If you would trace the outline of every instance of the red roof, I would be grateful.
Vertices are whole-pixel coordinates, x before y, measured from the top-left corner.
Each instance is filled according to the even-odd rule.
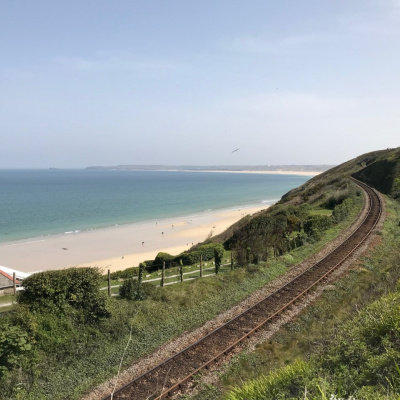
[[[13,277],[1,270],[0,269],[0,274],[7,278],[11,281],[13,281]],[[21,283],[20,281],[16,279],[16,284],[20,284]]]

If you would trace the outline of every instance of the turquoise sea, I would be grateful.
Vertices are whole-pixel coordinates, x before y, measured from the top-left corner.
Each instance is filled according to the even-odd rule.
[[[52,169],[48,170],[0,170],[0,242],[5,242],[42,236],[94,229],[110,226],[201,213],[205,211],[274,203],[289,190],[302,184],[311,177],[304,176],[239,173],[217,173],[170,171],[124,171],[102,170],[73,170]]]

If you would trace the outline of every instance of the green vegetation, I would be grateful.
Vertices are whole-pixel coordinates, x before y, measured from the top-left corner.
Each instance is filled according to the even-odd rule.
[[[346,219],[353,209],[357,208],[361,193],[348,178],[336,179],[332,184],[324,184],[324,193],[315,192],[319,197],[308,202],[300,200],[294,204],[282,203],[266,211],[257,215],[238,228],[224,244],[233,251],[236,264],[242,266],[252,263],[257,264],[261,261],[265,261],[273,257],[281,256],[306,243],[312,243],[320,240],[323,232]]]
[[[224,249],[222,245],[217,245],[214,247],[214,251],[215,269],[215,273],[218,274],[218,271],[219,273],[221,267],[222,261],[224,254]]]
[[[121,292],[121,298],[106,297],[103,277],[94,269],[76,269],[36,274],[24,281],[27,291],[20,296],[12,312],[4,313],[0,319],[0,394],[7,399],[76,399],[95,385],[115,374],[131,330],[133,338],[127,349],[123,365],[127,365],[183,332],[200,326],[219,313],[235,305],[255,290],[287,271],[290,266],[317,252],[353,221],[363,205],[361,193],[347,176],[385,157],[397,157],[395,150],[360,157],[312,179],[301,187],[286,194],[278,204],[254,216],[244,218],[225,232],[176,256],[160,253],[155,260],[145,262],[146,273],[161,279],[162,262],[166,263],[165,283],[179,280],[185,273],[183,283],[158,288],[160,281],[150,284],[143,283],[144,266],[112,274],[113,283],[123,282],[123,287],[113,289],[113,293]],[[396,252],[390,250],[395,242],[398,247],[398,218],[392,205],[390,222],[386,225],[379,253],[365,260],[363,268],[337,283],[335,290],[326,291],[323,299],[304,313],[300,319],[288,325],[277,340],[260,346],[256,353],[242,354],[226,369],[219,385],[207,389],[199,398],[216,398],[235,382],[255,377],[254,370],[267,375],[271,370],[276,378],[268,378],[274,390],[285,398],[289,398],[285,388],[293,389],[294,397],[306,382],[311,394],[309,398],[323,398],[321,393],[352,394],[356,386],[346,385],[344,376],[350,376],[357,385],[373,377],[366,369],[370,365],[378,368],[385,364],[385,374],[389,374],[390,385],[380,379],[375,387],[367,388],[373,393],[397,391],[396,367],[384,353],[398,336],[391,335],[393,326],[385,322],[386,332],[381,326],[377,332],[385,338],[376,345],[372,322],[378,314],[360,314],[360,319],[373,315],[366,331],[360,328],[355,338],[358,344],[367,339],[376,346],[365,346],[359,356],[362,371],[342,368],[350,359],[343,359],[342,353],[352,354],[344,345],[351,342],[351,326],[358,326],[355,318],[346,331],[348,336],[334,336],[350,317],[355,317],[355,310],[393,289],[400,276],[394,276]],[[201,256],[204,261],[216,258],[215,272],[225,272],[201,279],[185,281],[198,266]],[[234,270],[222,265],[223,249],[234,256]],[[393,185],[387,185],[391,194],[396,194],[397,164],[393,169]],[[387,300],[389,308],[396,309],[397,296]],[[394,310],[384,321],[396,320],[397,315]],[[342,345],[334,352],[335,340]],[[379,304],[374,310],[384,309]],[[382,259],[388,260],[383,267]]]
[[[4,295],[0,297],[0,305],[6,303],[10,303],[15,301],[16,299],[17,298],[13,295]]]
[[[400,370],[398,364],[400,357],[400,290],[382,298],[369,306],[349,322],[342,325],[341,329],[330,343],[329,349],[307,362],[298,360],[286,366],[248,382],[241,387],[230,391],[225,398],[231,400],[298,399],[308,398],[313,399],[321,399],[324,394],[328,399],[332,394],[341,398],[348,398],[352,396],[357,399],[398,399],[400,391]]]
[[[18,302],[23,306],[25,305],[31,312],[36,313],[36,312],[54,314],[58,313],[66,315],[70,313],[81,313],[84,318],[89,321],[98,320],[109,315],[106,309],[105,295],[99,289],[102,278],[99,272],[96,268],[71,268],[66,270],[48,271],[42,273],[34,274],[27,278],[23,282],[25,290],[20,293],[18,297]]]
[[[78,399],[82,393],[115,373],[132,326],[133,337],[126,354],[124,365],[155,349],[167,340],[185,331],[200,326],[220,312],[236,304],[254,291],[287,271],[290,266],[316,251],[333,238],[355,218],[362,205],[360,197],[358,202],[348,219],[324,232],[319,242],[306,243],[282,257],[272,258],[266,263],[261,263],[250,268],[236,268],[230,272],[230,266],[222,267],[226,272],[209,277],[162,288],[143,282],[140,288],[143,301],[112,298],[105,298],[106,291],[99,291],[101,276],[94,272],[91,277],[84,271],[80,278],[76,278],[78,293],[76,298],[71,285],[72,271],[56,271],[32,276],[31,288],[37,287],[40,294],[46,294],[46,300],[40,300],[29,290],[33,306],[29,307],[25,295],[14,312],[0,319],[0,331],[11,333],[11,328],[17,326],[19,330],[14,334],[30,345],[28,350],[23,342],[20,347],[10,347],[9,353],[18,354],[16,363],[1,361],[6,369],[0,379],[0,390],[6,398],[41,399]],[[77,307],[82,297],[79,293],[82,287],[88,287],[99,295],[101,300],[106,302],[107,315],[88,321],[85,309]],[[66,274],[59,277],[63,284],[55,284],[55,289],[51,290],[51,281],[56,278],[57,273]],[[139,280],[135,279],[126,281],[128,285]]]
[[[200,262],[201,256],[203,261],[208,261],[214,259],[215,254],[213,249],[218,248],[219,244],[213,243],[206,244],[202,244],[194,246],[191,250],[182,253],[176,256],[174,256],[164,252],[159,252],[154,260],[150,260],[145,262],[147,271],[151,272],[162,269],[163,262],[165,262],[166,268],[171,268],[175,266],[180,266],[181,264],[185,266],[190,266]]]
[[[286,271],[286,267],[280,263],[273,267],[254,270],[237,269],[230,273],[162,288],[143,284],[143,290],[148,298],[143,301],[130,301],[123,299],[109,298],[107,306],[109,317],[88,323],[79,313],[62,314],[36,311],[32,312],[20,304],[14,312],[0,319],[0,330],[7,336],[12,336],[15,326],[21,326],[15,334],[31,345],[30,349],[10,347],[11,353],[18,355],[16,362],[12,363],[0,359],[6,369],[2,374],[0,381],[0,390],[6,398],[40,399],[51,398],[71,399],[79,398],[81,393],[116,372],[121,356],[132,326],[133,338],[127,351],[125,365],[159,346],[164,342],[184,331],[201,325],[221,311],[235,304],[257,288],[270,281]]]
[[[12,310],[16,301],[16,296],[12,295],[2,295],[4,296],[0,296],[0,317],[1,315],[1,314],[9,311]]]
[[[381,241],[371,252],[362,258],[358,266],[343,278],[328,287],[320,299],[303,311],[301,315],[281,329],[279,334],[270,341],[258,345],[254,352],[245,352],[234,358],[221,374],[219,383],[214,386],[204,386],[198,395],[190,397],[197,400],[211,398],[242,399],[347,399],[352,397],[356,399],[398,399],[400,392],[400,375],[399,371],[400,345],[400,204],[388,199],[388,216],[380,237]],[[240,387],[236,387],[238,382],[246,382]]]

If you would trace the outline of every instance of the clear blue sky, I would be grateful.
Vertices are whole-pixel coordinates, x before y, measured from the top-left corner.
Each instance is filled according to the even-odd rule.
[[[132,0],[2,0],[0,6],[0,168],[84,167],[92,165],[141,164],[206,165],[233,164],[337,164],[368,151],[400,146],[400,0],[275,1],[255,0],[244,1]]]

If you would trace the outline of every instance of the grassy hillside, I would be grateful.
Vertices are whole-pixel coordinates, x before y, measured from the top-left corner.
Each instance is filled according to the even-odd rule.
[[[400,394],[400,279],[400,203],[389,199],[388,204],[389,215],[385,223],[380,242],[371,253],[362,258],[361,262],[346,276],[339,280],[326,291],[323,296],[297,318],[285,326],[280,332],[279,336],[265,343],[260,344],[255,352],[248,352],[240,355],[229,365],[221,375],[220,382],[213,387],[203,391],[194,398],[201,399],[208,398],[208,393],[213,392],[213,397],[229,400],[288,399],[364,399],[368,400],[383,399],[398,399]],[[236,386],[241,380],[245,384]]]
[[[394,149],[366,154],[322,174],[284,196],[281,202],[301,203],[305,198],[318,199],[319,186],[351,174],[386,193],[388,215],[376,246],[371,252],[364,256],[347,275],[330,286],[323,296],[293,321],[287,324],[272,340],[259,344],[255,352],[245,352],[236,357],[220,374],[219,381],[213,385],[200,387],[198,394],[186,398],[199,400],[220,398],[228,400],[287,399],[398,399],[400,394],[400,209],[398,190],[400,174],[400,149]]]
[[[318,251],[355,220],[364,203],[359,189],[349,179],[350,174],[358,172],[377,161],[398,154],[398,150],[373,153],[359,157],[314,178],[301,187],[291,191],[275,206],[250,218],[246,218],[212,241],[221,242],[234,253],[235,270],[210,277],[161,288],[147,284],[142,287],[141,300],[132,301],[116,298],[106,298],[98,292],[102,278],[85,270],[82,276],[71,270],[60,273],[44,273],[30,282],[31,292],[21,298],[18,306],[0,319],[0,396],[9,399],[77,399],[95,385],[115,374],[131,330],[134,336],[127,349],[124,361],[125,366],[187,330],[192,330],[244,299],[255,290],[289,270],[291,266]],[[85,292],[89,287],[91,292],[90,301],[85,300]],[[225,390],[223,385],[216,389],[221,393]],[[254,377],[245,373],[243,377]],[[214,393],[209,398],[215,399]],[[228,373],[226,382],[230,381]]]
[[[261,212],[253,216],[247,216],[240,221],[233,225],[226,231],[219,235],[208,240],[208,242],[226,242],[233,236],[235,232],[250,224],[252,220],[262,215],[269,214],[273,214],[279,212],[279,206],[284,207],[289,205],[298,206],[302,204],[308,204],[314,208],[328,209],[335,205],[335,198],[337,203],[346,191],[351,186],[349,177],[352,176],[367,183],[378,190],[396,199],[400,198],[400,148],[395,148],[368,153],[357,157],[318,175],[311,179],[301,186],[290,191],[283,196],[276,206]]]

